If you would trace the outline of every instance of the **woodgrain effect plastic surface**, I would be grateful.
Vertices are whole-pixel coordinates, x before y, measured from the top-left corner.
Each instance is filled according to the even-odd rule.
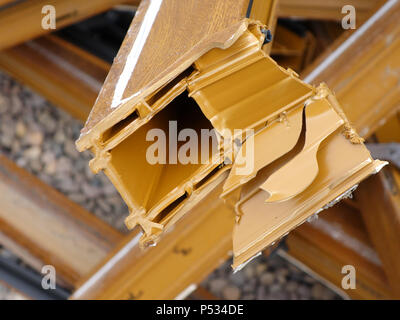
[[[174,50],[177,43],[172,40],[167,47],[177,55],[177,60],[148,51],[145,44],[120,104],[113,108],[116,87],[135,42],[135,37],[142,27],[148,2],[144,0],[77,144],[79,149],[90,148],[95,155],[90,167],[95,171],[103,170],[117,188],[128,205],[131,213],[125,222],[130,229],[139,224],[143,230],[142,245],[155,243],[161,234],[204,199],[223,172],[230,169],[230,165],[222,165],[220,154],[226,151],[222,143],[225,130],[252,129],[256,132],[256,166],[254,172],[243,179],[231,171],[223,194],[230,206],[235,204],[238,218],[234,233],[234,268],[298,225],[319,209],[345,192],[367,176],[377,171],[384,164],[373,160],[352,128],[329,90],[323,85],[316,89],[302,82],[293,71],[281,68],[261,49],[264,37],[261,31],[264,26],[257,22],[240,18],[245,3],[240,1],[228,10],[221,10],[218,23],[209,27],[209,31],[193,44],[192,34]],[[217,152],[211,154],[209,164],[187,165],[178,164],[152,165],[146,160],[145,153],[151,142],[145,140],[146,133],[153,128],[168,130],[168,122],[176,119],[179,129],[189,127],[198,132],[204,128],[217,130]],[[161,2],[157,18],[153,21],[147,44],[170,36],[157,31],[157,25],[167,19],[176,2],[172,1]],[[293,122],[288,128],[273,124],[287,119]],[[191,17],[193,7],[184,7],[182,12]],[[217,1],[212,9],[220,9],[226,5]],[[281,135],[283,140],[272,141],[271,137]],[[196,24],[192,24],[184,32],[189,33]],[[242,146],[247,144],[238,137]],[[269,141],[270,145],[262,145]],[[231,160],[235,164],[234,155]]]
[[[128,56],[134,45],[150,4],[150,0],[142,0],[132,24],[116,58],[110,72],[90,115],[78,143],[79,148],[89,148],[95,135],[99,138],[104,128],[110,127],[129,114],[137,103],[170,81],[189,67],[195,60],[208,51],[216,47],[225,48],[231,45],[246,29],[247,21],[244,19],[248,5],[248,0],[219,0],[187,1],[163,0],[151,30],[142,49],[138,60],[131,74],[129,85],[125,88],[123,98],[126,102],[113,109],[111,107],[116,84],[126,65]]]

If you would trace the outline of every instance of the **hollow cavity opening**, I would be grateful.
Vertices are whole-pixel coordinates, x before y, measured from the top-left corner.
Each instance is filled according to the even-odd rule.
[[[138,207],[143,207],[148,211],[156,205],[162,206],[162,200],[168,196],[169,201],[180,194],[173,195],[178,192],[178,188],[191,179],[200,172],[204,173],[207,163],[211,163],[211,159],[218,151],[218,141],[210,121],[205,116],[195,101],[189,97],[187,91],[185,91],[173,99],[171,103],[158,113],[148,122],[134,132],[110,151],[111,155],[111,164],[115,173],[117,188],[125,191],[124,197],[129,197],[129,202]],[[170,204],[163,211],[167,212],[171,210]],[[178,198],[183,202],[186,198]],[[207,162],[203,162],[207,158]]]
[[[169,213],[173,211],[177,208],[188,198],[188,194],[185,192],[184,194],[175,200],[162,210],[157,216],[154,220],[154,222],[159,223],[163,223],[168,217]]]
[[[103,133],[102,139],[105,144],[110,141],[110,139],[117,135],[120,132],[130,124],[137,119],[139,119],[139,114],[137,110],[134,110],[131,114],[114,125]]]

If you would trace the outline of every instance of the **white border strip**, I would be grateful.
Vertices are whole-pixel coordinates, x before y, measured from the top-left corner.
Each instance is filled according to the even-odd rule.
[[[191,284],[179,294],[176,296],[174,300],[184,300],[192,293],[197,289],[197,285],[195,284]]]
[[[124,68],[117,82],[115,89],[111,106],[111,108],[115,108],[122,102],[122,98],[126,88],[131,78],[137,63],[142,50],[146,42],[148,37],[156,18],[163,1],[164,0],[151,0],[150,4],[147,10],[134,43],[127,57]]]

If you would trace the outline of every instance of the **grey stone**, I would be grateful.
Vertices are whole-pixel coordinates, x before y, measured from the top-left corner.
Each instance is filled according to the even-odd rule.
[[[212,280],[209,285],[212,293],[217,294],[221,293],[223,289],[227,286],[228,282],[226,279],[221,278],[217,278],[217,279]]]
[[[90,198],[94,198],[98,197],[101,193],[101,189],[98,188],[93,186],[88,183],[84,183],[82,186],[82,190],[86,196]]]
[[[109,196],[115,195],[117,192],[116,188],[108,181],[108,180],[104,182],[103,181],[104,185],[102,189],[104,195]]]
[[[27,166],[28,160],[24,157],[18,157],[15,161],[15,162],[18,166],[23,168]]]
[[[76,192],[78,191],[76,186],[74,182],[69,175],[67,175],[61,180],[63,181],[59,181],[59,187],[62,191],[67,193],[68,194],[72,192]]]
[[[330,300],[335,298],[335,293],[333,292],[329,289],[319,283],[315,283],[311,289],[311,294],[313,299],[324,300]]]
[[[316,280],[308,275],[305,275],[304,278],[303,278],[306,283],[310,284],[314,284],[316,281]]]
[[[242,288],[243,292],[248,293],[254,293],[256,290],[256,285],[252,283],[247,283],[245,284],[244,284]]]
[[[41,153],[41,149],[37,146],[33,146],[27,149],[23,152],[24,156],[30,160],[34,160],[38,159]]]
[[[309,287],[305,285],[300,285],[298,289],[298,294],[300,295],[301,299],[310,299],[311,297],[311,291]]]
[[[66,140],[64,144],[64,150],[66,154],[67,155],[75,159],[79,156],[79,154],[75,146],[75,143],[73,141],[69,140]]]
[[[279,284],[275,283],[276,284],[272,284],[269,288],[270,293],[274,293],[278,292],[282,290],[282,288]]]
[[[286,282],[286,277],[283,275],[278,273],[276,277],[277,281],[281,284],[282,284]]]
[[[8,110],[9,103],[7,99],[2,95],[0,95],[0,114],[6,113]]]
[[[6,148],[12,148],[13,140],[12,136],[8,135],[6,135],[2,134],[0,137],[0,141],[1,147]]]
[[[46,164],[51,162],[55,162],[56,158],[56,157],[53,152],[49,151],[46,151],[42,153],[41,160]]]
[[[264,263],[258,263],[255,268],[256,272],[256,273],[259,277],[266,269],[267,271],[268,266]]]
[[[64,156],[61,156],[57,161],[57,172],[70,173],[72,170],[72,163],[70,159]]]
[[[288,283],[287,281],[286,288],[289,292],[293,292],[296,291],[299,285],[297,282],[293,281],[289,281]]]
[[[21,100],[18,96],[14,95],[11,98],[11,109],[10,109],[12,114],[15,115],[16,115],[22,112],[23,110],[23,104]]]
[[[255,275],[256,274],[254,266],[251,264],[247,266],[243,269],[243,271],[244,273],[247,278],[253,278]]]
[[[233,274],[233,272],[230,277],[230,278],[233,283],[238,286],[242,286],[245,282],[246,281],[246,277],[243,271],[244,270],[237,272]]]
[[[265,288],[261,286],[257,288],[256,292],[256,296],[257,300],[265,300],[267,296],[267,292]]]
[[[278,291],[273,294],[271,294],[269,295],[269,299],[276,300],[285,300],[289,299],[290,295],[286,292],[283,290],[279,291]]]
[[[262,285],[269,286],[273,284],[275,279],[275,278],[274,274],[269,272],[264,272],[260,277],[260,282]]]
[[[40,172],[42,169],[42,164],[38,158],[37,159],[32,159],[34,160],[30,161],[30,164],[29,165],[31,170],[35,172]]]
[[[240,297],[240,292],[239,288],[235,286],[229,285],[223,289],[222,294],[223,298],[229,300],[238,300]]]
[[[37,130],[29,132],[28,132],[25,137],[25,140],[28,145],[38,146],[42,144],[44,136],[43,137],[43,133]]]
[[[121,206],[123,202],[123,201],[119,194],[114,194],[116,195],[109,196],[108,195],[107,200],[112,206],[117,207]]]
[[[23,121],[18,121],[15,128],[15,133],[18,138],[20,138],[24,137],[27,131],[26,127]]]
[[[105,212],[108,213],[112,212],[111,211],[111,205],[105,200],[101,198],[97,199],[97,201],[98,206]]]
[[[86,199],[85,195],[84,195],[81,193],[70,193],[68,196],[71,200],[79,204],[83,204],[84,203]]]
[[[59,124],[58,125],[56,121],[52,116],[51,118],[50,113],[45,112],[41,112],[38,117],[39,122],[46,132],[50,133],[54,133],[55,132],[57,128],[62,128],[62,127],[59,122]]]

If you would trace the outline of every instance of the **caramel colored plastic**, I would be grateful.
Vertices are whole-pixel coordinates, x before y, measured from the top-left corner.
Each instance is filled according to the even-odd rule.
[[[214,49],[196,61],[195,66],[199,73],[194,75],[189,81],[189,92],[199,105],[205,115],[211,122],[214,128],[222,135],[227,128],[231,133],[236,129],[258,129],[263,127],[265,123],[313,94],[313,88],[301,82],[295,73],[280,67],[260,49],[262,37],[259,25],[251,26],[248,31],[241,36],[236,43],[226,50]],[[241,53],[241,59],[236,56]]]
[[[314,182],[305,190],[289,200],[281,202],[265,202],[268,198],[268,193],[260,188],[273,169],[268,166],[263,169],[252,182],[248,184],[242,192],[242,196],[236,207],[236,212],[239,218],[234,230],[233,237],[234,262],[233,267],[237,268],[266,247],[283,236],[291,230],[302,223],[310,216],[345,193],[361,180],[380,169],[383,164],[379,161],[373,161],[365,147],[361,144],[351,144],[342,134],[340,129],[323,141],[317,154],[317,159],[319,170]],[[305,173],[299,170],[294,177],[290,176],[280,176],[290,186],[294,179],[304,179]]]
[[[263,38],[259,24],[253,24],[228,50],[213,49],[195,62],[193,71],[185,80],[182,76],[175,80],[176,84],[172,84],[161,90],[164,96],[158,92],[148,100],[156,110],[163,107],[153,118],[142,126],[134,120],[118,131],[112,132],[107,136],[105,150],[109,149],[105,172],[117,187],[131,210],[131,215],[125,220],[129,229],[139,224],[145,232],[142,240],[143,244],[156,241],[160,233],[175,223],[183,214],[204,197],[207,192],[207,185],[224,170],[229,168],[222,163],[223,159],[221,155],[228,152],[218,136],[211,139],[215,144],[210,148],[217,151],[210,155],[209,164],[187,165],[170,164],[160,165],[151,165],[145,155],[152,142],[145,139],[147,132],[153,128],[160,128],[168,132],[168,121],[176,120],[180,129],[191,122],[191,128],[200,134],[201,129],[215,129],[223,138],[226,128],[232,132],[236,129],[256,129],[300,101],[303,101],[313,93],[312,88],[300,82],[296,75],[281,68],[261,50]],[[91,164],[106,159],[100,157]],[[238,82],[243,78],[249,79],[245,82]],[[130,151],[135,144],[135,152]],[[247,116],[237,117],[239,113]]]
[[[322,141],[345,122],[334,110],[329,104],[326,99],[313,101],[308,104],[306,102],[305,113],[305,131],[305,143],[302,151],[298,154],[282,167],[275,171],[260,188],[269,193],[269,198],[265,201],[271,202],[287,200],[295,196],[306,189],[314,180],[318,173],[317,152]],[[295,177],[289,185],[283,177]],[[301,178],[299,175],[301,172]]]
[[[303,124],[303,104],[300,105],[291,110],[281,117],[279,117],[269,123],[266,127],[255,133],[254,140],[254,168],[251,174],[247,175],[230,175],[225,183],[223,195],[226,195],[256,176],[257,172],[264,167],[266,163],[271,163],[284,155],[294,148],[300,138]],[[238,153],[236,160],[232,167],[232,171],[236,172],[245,165],[245,159],[243,155],[247,155],[247,143],[245,142]],[[262,146],[275,145],[274,148],[266,151]],[[277,144],[275,143],[279,140],[285,142]]]
[[[253,129],[256,134],[256,167],[252,174],[240,177],[232,170],[222,192],[228,204],[236,207],[238,218],[234,233],[234,268],[239,265],[305,220],[313,213],[351,188],[365,177],[377,171],[383,163],[372,160],[362,141],[351,127],[337,102],[325,85],[315,88],[301,81],[295,72],[281,68],[262,49],[265,26],[256,21],[241,18],[244,2],[214,2],[210,14],[215,15],[203,25],[211,24],[200,39],[191,39],[193,29],[198,21],[189,19],[193,13],[184,5],[185,20],[191,21],[190,26],[183,24],[181,32],[189,35],[184,46],[177,46],[175,31],[173,40],[170,34],[156,31],[160,23],[168,21],[168,9],[175,8],[177,1],[167,0],[158,8],[156,2],[143,2],[122,47],[77,144],[80,149],[90,148],[95,155],[90,164],[93,171],[104,170],[131,210],[125,224],[131,229],[139,225],[144,232],[140,244],[145,245],[156,243],[160,236],[186,214],[198,206],[213,189],[213,184],[232,166],[224,164],[221,155],[230,154],[229,160],[237,167],[234,147],[226,147],[223,141],[232,138],[226,135],[226,131]],[[201,129],[215,129],[208,164],[150,164],[146,158],[146,151],[154,143],[145,139],[149,130],[157,128],[169,133],[171,120],[176,121],[178,130],[189,127],[199,133]],[[140,50],[136,46],[136,34],[141,35],[142,26],[150,23],[151,16],[155,20],[147,41]],[[232,137],[245,149],[248,143],[242,135]],[[152,46],[165,39],[172,42],[156,51]],[[192,9],[207,3],[194,2]],[[170,54],[166,56],[159,56],[166,48]],[[282,133],[281,141],[271,141]],[[242,192],[254,188],[244,198]],[[231,8],[219,12],[229,3]],[[168,135],[168,150],[172,146]],[[176,53],[177,61],[171,60]]]
[[[114,62],[110,72],[77,143],[80,149],[89,148],[96,144],[96,140],[100,140],[103,132],[131,114],[136,106],[187,69],[202,55],[215,47],[226,48],[233,44],[247,28],[248,21],[244,20],[249,2],[248,0],[205,0],[201,1],[189,0],[183,2],[174,0],[155,1],[143,0],[140,4],[137,12],[119,53]]]
[[[190,127],[200,133],[200,129],[215,129],[222,136],[225,129],[245,129],[257,127],[289,106],[295,101],[303,99],[311,94],[312,88],[301,83],[295,75],[277,66],[261,49],[264,36],[260,30],[261,26],[255,23],[227,50],[213,49],[196,62],[193,69],[189,69],[165,86],[137,105],[133,113],[125,119],[102,134],[101,143],[93,147],[95,157],[91,162],[91,167],[95,172],[102,168],[118,190],[130,208],[131,214],[125,221],[129,229],[139,224],[145,232],[141,244],[154,242],[162,231],[172,225],[187,211],[207,194],[207,185],[229,166],[223,166],[222,154],[225,150],[220,137],[214,134],[211,138],[212,145],[209,164],[187,165],[169,164],[151,165],[146,158],[146,151],[154,143],[145,139],[148,130],[158,128],[168,132],[169,121],[176,120],[180,130],[190,123]],[[229,106],[218,101],[205,101],[213,98],[214,92],[234,81],[238,76],[250,78],[240,95],[236,97],[236,105]],[[254,101],[267,98],[276,100],[268,109],[260,113],[260,105],[252,105],[252,116],[239,123],[235,113],[248,108]],[[267,71],[258,78],[263,84],[252,78],[255,68]],[[280,97],[286,84],[294,93]],[[255,95],[252,101],[246,101],[246,93],[252,91]],[[223,115],[213,114],[214,105],[218,107]],[[263,90],[268,81],[271,85]],[[230,126],[226,126],[222,122],[229,122]],[[206,104],[214,104],[210,109]],[[131,152],[134,144],[136,152]]]

